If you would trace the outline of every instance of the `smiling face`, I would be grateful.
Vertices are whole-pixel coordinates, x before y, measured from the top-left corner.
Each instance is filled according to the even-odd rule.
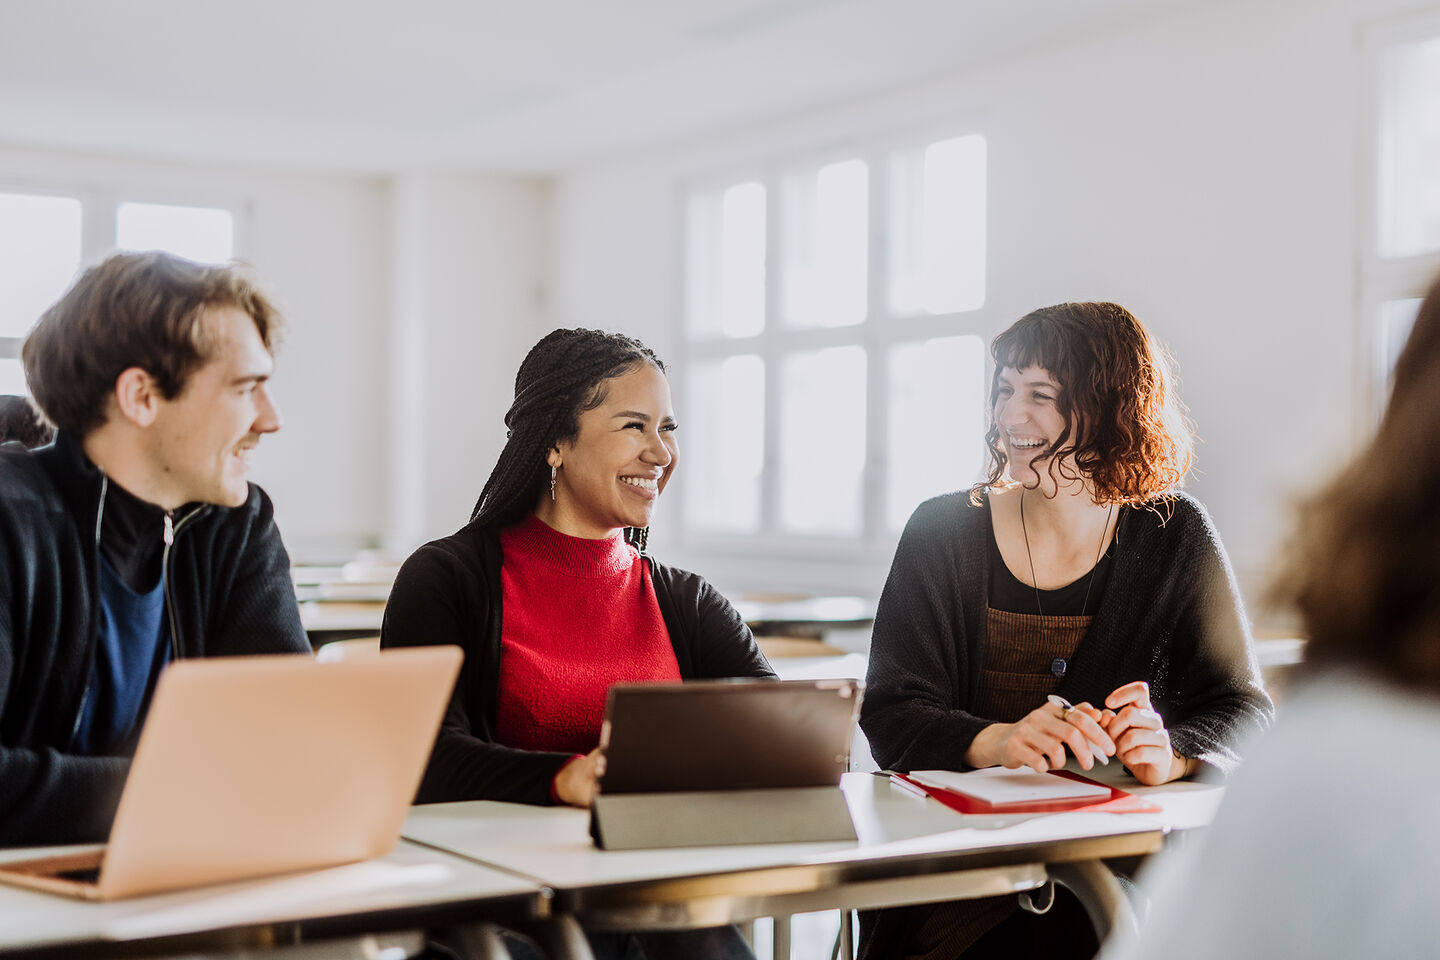
[[[1036,365],[1017,370],[1006,366],[998,373],[994,415],[994,421],[999,431],[999,441],[1008,458],[1010,477],[1030,487],[1039,482],[1039,473],[1068,424],[1058,405],[1061,387],[1047,370]]]
[[[242,505],[248,497],[248,460],[261,435],[279,430],[281,421],[266,386],[275,364],[261,339],[252,318],[236,307],[208,307],[202,321],[211,345],[209,359],[191,375],[174,399],[159,399],[154,421],[146,431],[152,474],[158,482],[163,500],[159,504],[171,508],[187,502],[203,502],[232,507]]]
[[[659,495],[673,471],[677,453],[674,431],[676,427],[667,377],[654,366],[645,361],[632,370],[599,385],[604,397],[598,406],[580,413],[576,437],[561,441],[548,453],[547,462],[557,469],[554,501],[546,490],[537,508],[537,515],[551,527],[569,535],[593,539],[607,538],[623,527],[647,527]]]

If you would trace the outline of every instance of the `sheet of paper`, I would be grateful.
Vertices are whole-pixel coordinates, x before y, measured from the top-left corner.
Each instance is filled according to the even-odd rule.
[[[1027,769],[1012,770],[1001,767],[965,772],[934,770],[910,772],[911,778],[921,783],[958,792],[992,805],[1083,798],[1106,799],[1110,794],[1109,788],[1102,785],[1083,783],[1049,774],[1039,774]]]

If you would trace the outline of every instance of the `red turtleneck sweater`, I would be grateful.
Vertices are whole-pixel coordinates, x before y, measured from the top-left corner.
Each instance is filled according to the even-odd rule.
[[[585,753],[598,746],[607,692],[613,683],[680,679],[677,661],[661,614],[648,567],[620,533],[604,540],[590,540],[561,534],[533,515],[501,532],[502,638],[496,737],[501,744],[524,749]]]

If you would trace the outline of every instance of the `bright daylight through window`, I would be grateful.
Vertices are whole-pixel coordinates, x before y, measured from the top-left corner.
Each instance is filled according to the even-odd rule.
[[[687,204],[684,411],[687,469],[684,522],[691,540],[760,536],[796,539],[893,537],[921,499],[974,482],[982,465],[985,390],[986,143],[974,136],[869,149],[692,191]]]
[[[96,198],[0,191],[0,394],[28,395],[19,357],[24,337],[39,317],[75,279],[83,263],[96,261],[113,249],[132,250],[163,249],[201,262],[224,262],[234,257],[234,214],[226,209],[108,201]],[[87,227],[100,235],[85,236]]]

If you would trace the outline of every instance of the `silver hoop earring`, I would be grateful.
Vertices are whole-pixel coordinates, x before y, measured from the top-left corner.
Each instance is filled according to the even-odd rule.
[[[550,491],[552,502],[556,500],[557,467],[552,466],[550,473]]]

